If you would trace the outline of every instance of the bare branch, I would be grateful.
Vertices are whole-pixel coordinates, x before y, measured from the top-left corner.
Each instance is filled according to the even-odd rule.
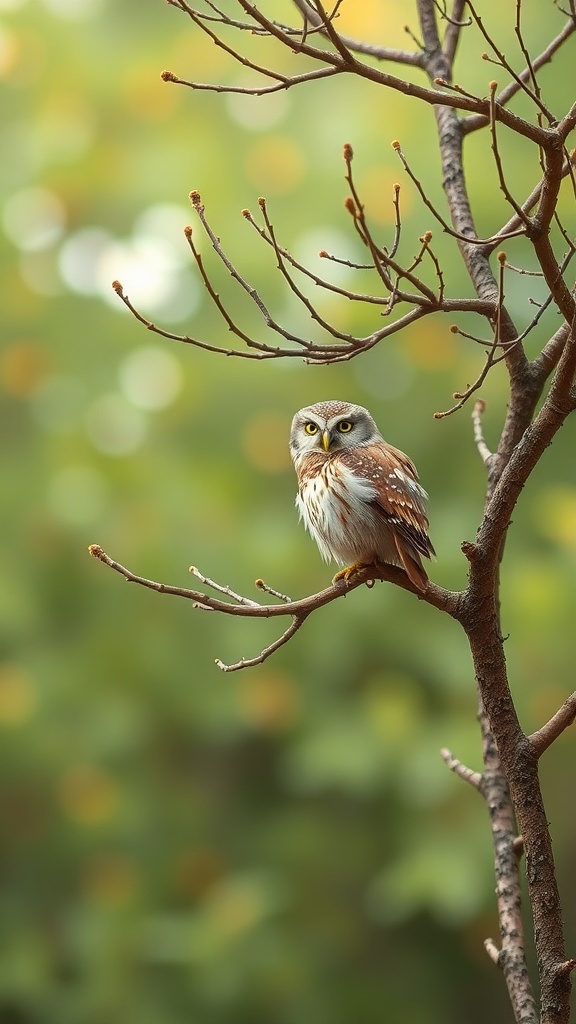
[[[165,70],[160,74],[163,81],[185,86],[197,91],[206,91],[218,93],[250,95],[256,97],[270,94],[308,82],[329,78],[341,73],[343,69],[330,67],[317,69],[303,74],[289,77],[270,74],[268,77],[279,79],[276,85],[255,87],[202,83],[181,78],[171,71]],[[240,62],[246,64],[256,70],[253,66],[241,60]],[[265,68],[261,72],[265,75]]]
[[[509,784],[503,769],[499,750],[494,735],[492,723],[486,709],[482,695],[480,695],[478,718],[482,737],[484,769],[480,788],[489,812],[494,853],[494,866],[496,878],[496,895],[500,928],[501,946],[499,951],[491,939],[485,941],[485,948],[491,958],[503,971],[515,1019],[520,1024],[540,1024],[536,1003],[529,975],[525,952],[521,886],[520,882],[515,815],[515,809],[511,796]]]
[[[574,692],[567,699],[561,707],[546,724],[527,738],[535,754],[539,758],[563,732],[573,724],[576,719],[576,692]]]
[[[223,671],[227,673],[241,670],[261,664],[269,657],[283,646],[288,643],[304,623],[308,615],[295,615],[291,623],[282,635],[267,647],[263,649],[260,654],[251,658],[241,658],[238,662],[227,664],[220,659],[215,659],[215,664]]]
[[[322,49],[309,43],[307,34],[287,30],[270,19],[255,5],[247,0],[238,0],[239,7],[253,20],[255,29],[264,31],[294,53],[303,55],[333,69],[333,73],[350,73],[435,106],[441,105],[488,116],[490,112],[488,100],[460,95],[452,95],[430,88],[423,87],[386,73],[374,66],[358,59],[345,59],[339,50]],[[184,0],[173,0],[173,5],[185,10],[198,27],[209,34],[215,44],[228,51],[233,59],[268,78],[272,78],[276,83],[274,89],[288,88],[305,80],[301,76],[285,77],[269,68],[254,63],[223,42]],[[498,118],[511,129],[545,148],[555,144],[555,132],[533,124],[505,108],[498,108]],[[192,88],[212,89],[217,92],[243,91],[257,94],[259,90],[241,89],[237,87],[186,82]],[[166,80],[173,81],[177,78],[168,71]]]
[[[496,98],[498,107],[503,107],[520,91],[524,83],[530,80],[531,76],[543,66],[551,61],[557,52],[576,29],[576,22],[572,17],[557,35],[540,54],[531,61],[531,67],[525,67],[513,81],[500,92]],[[470,115],[462,120],[462,129],[465,135],[486,126],[488,119],[482,115]]]
[[[474,405],[472,413],[474,441],[484,465],[488,467],[493,458],[493,454],[488,447],[484,438],[481,418],[486,408],[485,402],[481,399],[477,399]]]
[[[339,38],[348,50],[373,57],[379,60],[412,66],[421,66],[421,55],[417,53],[371,44],[340,34]],[[305,0],[292,0],[306,22],[310,24],[314,29],[323,33],[325,29],[324,23],[314,8]]]
[[[258,603],[234,592],[228,585],[222,585],[203,575],[198,568],[194,566],[190,566],[188,571],[203,583],[218,592],[230,597],[239,604],[255,607],[259,607]]]
[[[462,28],[469,27],[472,23],[472,19],[463,20],[464,13],[466,5],[466,0],[454,0],[452,11],[449,17],[444,10],[442,17],[446,19],[448,23],[444,39],[443,46],[444,53],[450,67],[452,67],[456,54]]]
[[[480,790],[482,779],[482,774],[469,768],[452,755],[452,753],[446,748],[441,748],[440,755],[451,771],[452,771],[475,789]]]
[[[440,419],[459,411],[473,394],[477,392],[484,382],[490,370],[500,359],[505,358],[510,349],[510,345],[504,342],[504,354],[497,358],[496,354],[498,347],[502,347],[503,326],[502,324],[504,293],[504,270],[506,262],[506,257],[504,253],[499,253],[498,259],[499,263],[498,296],[493,339],[487,354],[486,360],[476,380],[462,392],[455,392],[453,396],[457,401],[455,405],[443,412],[435,412],[435,418]]]
[[[393,147],[397,153],[410,179],[417,189],[422,200],[446,233],[458,240],[470,245],[481,247],[487,247],[501,242],[506,239],[525,234],[525,227],[521,226],[504,233],[499,232],[498,234],[485,239],[479,238],[475,234],[459,232],[449,225],[447,221],[438,210],[434,203],[430,200],[421,182],[410,167],[409,163],[398,142],[393,142]]]
[[[477,26],[498,59],[490,62],[496,63],[504,68],[516,84],[519,90],[523,90],[535,105],[552,125],[556,120],[554,116],[540,99],[539,90],[535,91],[527,83],[534,80],[534,69],[532,64],[527,62],[526,75],[517,74],[511,66],[493,38],[485,28],[483,20],[478,14],[473,4],[468,0],[467,5]],[[519,16],[517,7],[516,31],[519,36]],[[487,54],[482,54],[485,60],[491,60]]]
[[[526,229],[531,229],[532,225],[531,221],[522,208],[516,201],[507,186],[505,179],[497,140],[496,123],[496,114],[497,106],[495,98],[495,93],[497,86],[497,82],[493,81],[489,83],[490,93],[490,131],[492,143],[492,150],[497,171],[500,187],[507,201],[513,208],[519,220]]]
[[[460,594],[448,591],[429,581],[425,591],[420,591],[403,570],[396,566],[379,564],[365,567],[346,580],[341,579],[322,591],[299,600],[291,601],[259,580],[257,584],[263,591],[280,598],[283,603],[272,605],[260,604],[238,594],[227,585],[220,584],[203,575],[195,566],[189,570],[199,579],[218,592],[230,597],[232,601],[225,601],[198,591],[166,584],[137,575],[111,557],[97,544],[91,544],[88,549],[91,556],[97,559],[121,575],[126,580],[161,594],[165,594],[191,601],[194,609],[252,618],[273,618],[291,616],[294,621],[279,638],[255,657],[228,664],[216,658],[216,664],[225,672],[235,671],[261,663],[293,637],[311,613],[332,602],[345,596],[364,584],[369,585],[376,581],[385,581],[393,583],[434,607],[441,608],[456,618],[458,611]]]

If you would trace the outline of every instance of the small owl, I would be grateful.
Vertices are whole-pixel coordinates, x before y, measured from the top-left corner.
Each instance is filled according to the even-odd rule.
[[[340,401],[326,401],[301,409],[294,417],[291,428],[290,449],[298,480],[297,507],[306,527],[316,542],[323,558],[347,565],[333,579],[348,578],[365,566],[384,563],[401,566],[419,591],[425,591],[428,579],[420,555],[430,558],[435,552],[428,535],[427,494],[419,483],[416,469],[410,459],[383,439],[370,413],[362,406]]]

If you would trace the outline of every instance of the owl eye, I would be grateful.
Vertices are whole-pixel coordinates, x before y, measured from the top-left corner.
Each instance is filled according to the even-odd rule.
[[[317,424],[313,422],[307,422],[304,427],[305,431],[308,435],[312,436],[318,433],[319,428]]]
[[[338,430],[343,433],[347,433],[351,431],[353,427],[353,423],[348,420],[343,420],[338,423]]]

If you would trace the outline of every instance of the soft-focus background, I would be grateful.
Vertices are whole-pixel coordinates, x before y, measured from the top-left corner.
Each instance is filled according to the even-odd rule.
[[[341,396],[370,406],[388,439],[411,454],[430,493],[436,581],[456,589],[466,582],[460,540],[473,537],[482,509],[484,472],[471,438],[469,410],[439,422],[432,418],[480,369],[483,350],[449,333],[450,321],[438,316],[349,364],[332,367],[226,359],[150,335],[128,315],[109,285],[117,277],[144,313],[169,329],[227,345],[234,343],[203,291],[181,230],[194,220],[187,193],[200,189],[216,234],[280,320],[305,333],[313,326],[280,281],[269,252],[240,214],[264,194],[281,243],[327,273],[317,251],[363,259],[346,214],[342,144],[353,143],[358,187],[384,243],[393,236],[392,184],[402,181],[403,259],[414,256],[422,232],[434,228],[450,294],[468,287],[448,245],[409,184],[389,143],[396,137],[433,197],[442,203],[432,110],[344,77],[259,100],[195,92],[160,81],[162,68],[200,81],[254,82],[194,29],[185,17],[159,0],[0,0],[2,325],[1,518],[0,815],[0,1021],[4,1024],[255,1024],[394,1024],[509,1020],[504,982],[483,951],[483,938],[497,935],[488,822],[483,803],[442,765],[438,752],[444,744],[473,767],[480,766],[473,677],[464,641],[455,625],[399,590],[382,584],[325,608],[265,666],[226,676],[213,663],[255,654],[275,636],[277,625],[221,618],[125,583],[86,554],[91,541],[144,575],[187,587],[189,564],[253,598],[256,576],[294,597],[323,588],[331,574],[295,519],[293,474],[285,446],[292,413],[312,401]],[[573,686],[576,542],[573,422],[564,429],[526,489],[509,536],[502,597],[511,679],[523,725],[530,731],[551,715]],[[545,757],[543,782],[574,953],[574,736],[567,733]],[[412,46],[402,29],[412,5],[365,1],[344,3],[343,21],[349,33],[389,45]],[[483,136],[469,139],[469,176],[481,232],[490,233],[507,217]],[[197,231],[196,237],[220,292],[248,330],[264,335],[263,326]],[[536,153],[502,137],[508,180],[520,199],[538,177]],[[555,5],[525,4],[527,38],[534,54],[563,21]],[[314,296],[343,329],[368,334],[383,322],[371,310]],[[497,70],[479,60],[486,43],[468,35],[459,80],[482,93]],[[485,387],[487,439],[495,442],[504,415],[505,375],[499,366]],[[575,54],[569,52],[542,75],[547,101],[562,113]],[[507,280],[508,305],[523,326],[542,290],[534,277]],[[288,72],[295,65],[272,45],[245,38],[249,50]],[[503,26],[502,47],[518,69],[524,65],[510,26]],[[507,5],[483,4],[491,28],[507,16]],[[556,323],[552,314],[528,343],[533,354]],[[510,261],[531,266],[519,243],[509,246]],[[290,21],[290,4],[275,1],[273,12]],[[486,335],[485,326],[461,318],[460,325]]]

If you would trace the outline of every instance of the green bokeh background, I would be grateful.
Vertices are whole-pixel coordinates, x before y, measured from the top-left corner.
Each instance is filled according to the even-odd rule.
[[[186,603],[130,586],[87,556],[92,541],[142,575],[187,587],[189,564],[252,598],[257,576],[296,598],[324,587],[330,574],[297,522],[286,440],[293,411],[311,401],[342,396],[369,406],[389,439],[412,455],[431,497],[431,531],[438,554],[432,578],[454,589],[466,583],[460,541],[473,538],[483,505],[484,471],[472,442],[469,413],[432,419],[480,370],[483,349],[450,334],[448,317],[429,319],[351,363],[309,368],[300,360],[257,362],[221,357],[149,335],[125,311],[109,285],[118,276],[143,313],[169,329],[228,346],[235,343],[203,291],[181,230],[190,222],[215,285],[246,330],[270,341],[256,310],[219,265],[186,200],[190,189],[200,189],[213,227],[244,276],[257,287],[276,319],[303,333],[317,330],[281,282],[270,253],[240,214],[264,195],[280,241],[313,263],[319,249],[363,259],[346,213],[342,144],[354,145],[356,182],[383,242],[393,235],[392,185],[402,182],[403,260],[416,255],[419,235],[432,228],[450,295],[470,290],[452,248],[419,200],[389,144],[396,138],[439,206],[442,201],[432,108],[344,77],[259,100],[198,93],[160,81],[162,68],[203,81],[254,82],[162,0],[2,0],[0,4],[2,280],[1,428],[0,927],[0,1021],[4,1024],[177,1024],[445,1022],[510,1020],[503,980],[483,952],[483,938],[498,935],[488,822],[482,801],[447,771],[437,752],[444,745],[473,767],[481,766],[473,678],[465,642],[454,623],[389,585],[361,591],[321,611],[266,665],[226,676],[213,664],[255,654],[276,636],[277,625],[201,614]],[[514,517],[505,564],[503,615],[512,684],[523,726],[530,732],[551,715],[573,687],[576,542],[573,423],[568,423],[534,474]],[[572,953],[576,942],[574,891],[573,736],[567,733],[546,756],[542,770]],[[402,24],[417,24],[410,4],[348,1],[341,14],[350,32],[390,45],[411,46]],[[469,138],[469,180],[481,232],[491,233],[507,216],[483,133]],[[376,310],[314,293],[320,309],[344,330],[367,335],[383,323]],[[504,133],[501,143],[509,183],[520,200],[538,178],[536,154]],[[574,42],[541,76],[547,102],[562,114],[575,58]],[[466,33],[458,80],[484,94],[494,69],[479,59],[486,43]],[[537,53],[563,20],[553,4],[524,5],[528,45]],[[537,278],[508,276],[507,304],[523,327],[543,290]],[[507,380],[498,366],[485,386],[487,440],[495,442],[504,416]],[[480,4],[516,68],[522,67],[509,11]],[[245,37],[246,51],[288,72],[301,66],[269,43]],[[550,313],[527,343],[533,355],[557,324]],[[533,266],[517,240],[507,250],[512,264]],[[142,250],[156,261],[142,293]],[[568,188],[561,202],[572,235],[573,213]],[[461,316],[459,326],[485,336],[485,326]],[[291,21],[290,4],[274,2],[274,14]]]

